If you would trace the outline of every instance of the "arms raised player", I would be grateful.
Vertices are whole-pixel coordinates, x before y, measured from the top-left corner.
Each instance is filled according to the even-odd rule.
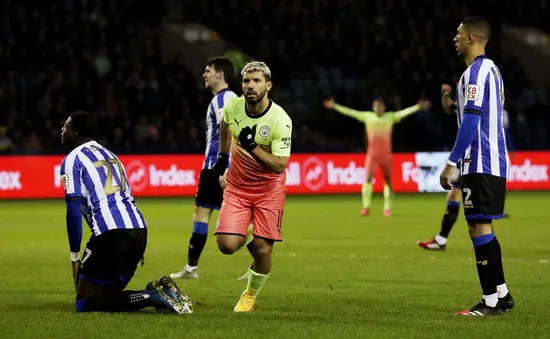
[[[366,124],[371,119],[377,116],[381,116],[385,113],[385,104],[382,99],[374,99],[372,111],[359,111],[336,103],[332,97],[323,101],[323,103],[325,108],[329,109],[333,109],[344,115],[355,119]],[[427,110],[430,104],[429,100],[424,99],[420,99],[417,104],[396,112],[386,112],[393,118],[393,122],[399,122],[404,118],[420,110]]]

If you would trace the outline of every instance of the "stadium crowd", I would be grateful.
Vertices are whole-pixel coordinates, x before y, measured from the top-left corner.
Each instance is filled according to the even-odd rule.
[[[271,67],[276,85],[273,95],[294,119],[296,136],[293,147],[296,151],[358,151],[364,148],[364,129],[354,121],[323,109],[320,101],[328,95],[334,95],[337,101],[357,109],[368,110],[374,96],[381,95],[386,98],[390,110],[403,108],[416,103],[422,95],[433,100],[432,111],[418,113],[395,128],[393,148],[397,151],[444,150],[452,147],[456,133],[456,118],[444,114],[439,104],[439,89],[442,83],[455,83],[464,69],[451,44],[456,28],[462,18],[473,13],[458,0],[401,2],[378,0],[374,2],[317,0],[311,1],[288,1],[262,0],[243,6],[231,1],[215,0],[207,2],[184,0],[182,17],[187,21],[201,21],[253,57],[267,62]],[[0,31],[0,66],[2,70],[0,86],[0,152],[26,154],[63,153],[59,140],[60,128],[68,113],[75,110],[86,110],[98,115],[102,128],[100,142],[117,152],[203,152],[205,135],[204,114],[212,94],[200,88],[202,83],[175,59],[163,64],[158,42],[154,35],[139,38],[142,25],[156,26],[160,22],[164,1],[155,2],[155,11],[144,7],[145,1],[60,0],[50,6],[26,6],[12,0],[3,4]],[[507,90],[506,103],[517,148],[526,149],[550,148],[547,115],[550,95],[535,95],[519,63],[499,48],[495,37],[488,52],[502,70]],[[547,30],[547,24],[533,5],[512,5],[507,2],[502,13],[514,13],[521,6],[534,23]],[[523,23],[509,14],[512,23]],[[499,22],[495,22],[494,27],[497,37]],[[251,24],[261,17],[261,25]]]

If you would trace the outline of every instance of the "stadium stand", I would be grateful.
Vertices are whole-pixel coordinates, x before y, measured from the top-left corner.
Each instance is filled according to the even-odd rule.
[[[206,2],[184,0],[181,5],[182,20],[202,23],[254,58],[266,61],[273,70],[275,84],[274,99],[281,102],[295,121],[295,132],[301,136],[293,144],[296,151],[356,151],[364,148],[363,129],[348,119],[322,109],[321,99],[334,94],[338,101],[358,109],[369,109],[372,98],[379,94],[387,98],[389,109],[399,109],[415,103],[420,96],[427,96],[435,102],[430,112],[421,112],[396,127],[394,135],[395,151],[429,151],[448,150],[453,145],[456,128],[455,118],[444,114],[438,104],[440,84],[455,82],[464,68],[453,50],[452,40],[457,25],[464,16],[476,14],[475,9],[455,0],[403,2],[378,0],[374,2],[317,0],[311,1],[293,1],[261,0],[244,7],[232,1],[214,0]],[[199,88],[202,82],[175,57],[164,63],[159,42],[159,24],[163,16],[169,15],[170,1],[145,2],[129,0],[118,2],[75,0],[55,0],[51,6],[22,5],[12,0],[2,4],[0,72],[0,152],[24,154],[59,153],[63,151],[59,141],[60,128],[68,113],[75,110],[86,110],[98,115],[103,127],[101,141],[116,152],[137,153],[202,153],[204,148],[204,113],[211,94]],[[545,0],[527,5],[512,1],[503,6],[501,19],[492,18],[495,34],[488,53],[502,69],[507,87],[506,106],[510,115],[512,131],[518,149],[550,149],[548,126],[549,91],[533,88],[517,60],[501,48],[498,40],[501,21],[518,25],[530,24],[548,30],[548,22],[538,13]]]

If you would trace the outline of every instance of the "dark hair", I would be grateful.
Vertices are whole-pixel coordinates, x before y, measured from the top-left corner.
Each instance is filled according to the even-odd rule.
[[[71,126],[73,131],[77,133],[79,138],[84,139],[93,139],[97,136],[99,128],[97,120],[93,115],[87,112],[82,111],[78,111],[70,114],[71,122]]]
[[[224,80],[228,83],[235,78],[235,68],[233,63],[230,59],[226,57],[221,56],[219,57],[213,57],[207,60],[207,66],[213,67],[218,73],[223,71],[224,75]]]
[[[384,103],[382,104],[386,104],[386,101],[384,96],[380,95],[376,95],[373,100],[374,101],[378,101]]]
[[[474,31],[476,37],[487,40],[489,40],[491,36],[491,28],[489,22],[485,18],[478,16],[473,16],[467,18],[462,21],[462,25],[466,27],[466,29],[470,31]]]

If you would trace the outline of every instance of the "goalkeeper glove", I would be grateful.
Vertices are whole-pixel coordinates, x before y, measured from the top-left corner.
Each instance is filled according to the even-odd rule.
[[[255,137],[256,129],[257,125],[254,125],[252,128],[248,126],[244,127],[241,131],[239,135],[239,141],[241,145],[246,151],[251,152],[257,145],[255,142]]]
[[[223,175],[229,164],[229,155],[226,153],[219,153],[216,161],[214,165],[212,166],[212,170],[221,176]]]

